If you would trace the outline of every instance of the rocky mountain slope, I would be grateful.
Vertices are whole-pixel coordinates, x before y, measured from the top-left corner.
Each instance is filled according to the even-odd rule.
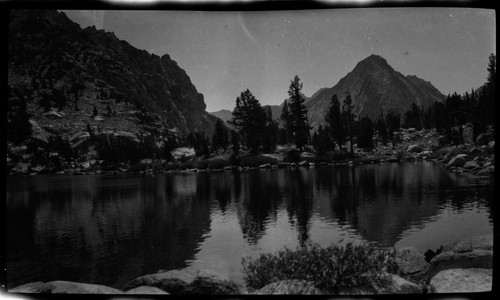
[[[312,126],[316,127],[324,123],[324,117],[330,104],[331,97],[336,93],[341,103],[349,92],[353,100],[354,109],[354,113],[359,116],[367,115],[371,117],[375,117],[379,115],[382,110],[386,112],[392,110],[402,114],[409,110],[412,103],[426,107],[432,104],[436,101],[441,101],[443,96],[431,83],[413,75],[405,76],[395,70],[389,65],[385,59],[377,55],[371,55],[357,64],[353,70],[344,77],[334,87],[321,89],[305,102],[308,110],[310,122]]]
[[[136,135],[148,130],[169,132],[180,136],[194,130],[205,131],[207,135],[211,134],[216,119],[205,111],[206,106],[202,95],[197,90],[184,70],[166,54],[161,57],[136,48],[125,41],[118,39],[113,33],[91,27],[82,29],[62,12],[51,10],[12,10],[10,14],[8,72],[8,82],[11,90],[21,91],[25,99],[30,119],[40,125],[41,130],[69,137],[82,130],[88,125],[101,130],[116,130],[127,131]],[[52,104],[49,112],[42,110],[40,103],[42,90],[47,90]],[[53,90],[59,90],[63,96],[63,105],[58,106]],[[81,88],[78,99],[72,91],[76,82]]]

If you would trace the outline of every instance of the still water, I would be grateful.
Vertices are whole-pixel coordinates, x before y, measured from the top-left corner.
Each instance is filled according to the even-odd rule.
[[[255,257],[262,253],[275,251],[285,246],[292,249],[304,243],[317,243],[323,246],[363,241],[379,247],[394,247],[414,246],[422,253],[458,239],[493,232],[493,181],[451,174],[431,162],[285,169],[211,173],[105,176],[44,176],[7,178],[7,272],[8,288],[35,281],[63,280],[102,284],[118,288],[136,277],[164,270],[187,268],[208,268],[227,275],[236,282],[242,282],[241,258],[245,256]]]

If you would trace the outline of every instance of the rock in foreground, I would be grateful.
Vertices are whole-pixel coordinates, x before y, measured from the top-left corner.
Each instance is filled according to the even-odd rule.
[[[436,293],[457,293],[480,292],[492,291],[492,269],[470,268],[468,269],[450,269],[442,271],[437,274],[431,279],[430,283],[432,291]]]
[[[209,270],[202,269],[195,272],[191,272],[184,270],[174,270],[141,276],[133,280],[124,286],[124,290],[128,291],[140,286],[147,286],[156,287],[170,294],[213,294],[217,295],[232,294],[241,294],[240,288],[237,285],[222,274]]]
[[[39,282],[35,282],[16,287],[16,288],[9,290],[9,292],[14,293],[50,293],[57,294],[55,293],[76,294],[122,294],[123,292],[119,290],[109,287],[101,285],[83,283],[64,281],[52,281],[47,283]]]
[[[293,295],[321,295],[328,294],[315,287],[313,283],[309,281],[299,280],[284,280],[282,281],[274,282],[267,285],[260,289],[253,292],[252,294],[270,294]]]

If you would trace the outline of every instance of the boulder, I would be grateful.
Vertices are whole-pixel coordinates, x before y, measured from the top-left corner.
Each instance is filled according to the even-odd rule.
[[[463,252],[459,252],[449,251],[443,252],[433,258],[430,262],[431,264],[427,273],[427,279],[432,278],[434,275],[443,270],[458,268],[484,268],[491,269],[493,266],[493,251],[487,250],[478,249],[473,251]],[[460,246],[462,250],[465,247]]]
[[[278,164],[278,168],[285,168],[290,166],[290,163],[284,162],[279,162]]]
[[[54,119],[59,119],[64,117],[64,115],[65,114],[54,111],[48,111],[50,112],[46,112],[41,115],[43,115],[47,117],[47,118]]]
[[[313,282],[301,280],[293,280],[284,280],[271,283],[267,285],[262,288],[251,293],[252,294],[260,294],[258,295],[267,294],[295,295],[323,295],[326,293],[315,287]]]
[[[446,145],[447,143],[448,145],[448,140],[445,136],[441,135],[437,138],[437,145],[440,147],[442,147]]]
[[[31,125],[31,134],[33,138],[45,142],[43,143],[48,143],[48,138],[53,135],[52,134],[47,132],[43,129],[41,128],[37,122],[33,120],[29,120],[29,121]]]
[[[57,293],[80,294],[122,294],[123,292],[119,290],[109,287],[101,285],[83,283],[64,281],[52,281],[47,283],[48,285],[52,286],[51,293]]]
[[[457,293],[480,292],[492,291],[492,269],[470,268],[468,269],[452,269],[444,270],[436,274],[430,281],[431,291],[435,293]]]
[[[425,259],[424,255],[418,252],[417,248],[411,247],[406,247],[397,250],[395,260],[401,273],[404,275],[408,275],[420,273],[425,273],[429,267],[429,265]]]
[[[423,289],[418,285],[402,278],[396,275],[387,273],[375,279],[370,283],[368,285],[356,287],[343,288],[339,291],[339,295],[363,295],[386,294],[419,294],[423,293]]]
[[[479,249],[486,250],[493,250],[493,234],[489,234],[487,235],[483,235],[475,236],[446,245],[443,247],[443,251],[446,252],[450,251],[457,252],[465,252],[463,251],[459,250],[463,248],[462,244],[470,244],[471,251]]]
[[[267,168],[265,169],[271,168],[271,166],[268,162],[267,164],[263,164],[258,167],[262,169]]]
[[[300,155],[301,158],[304,159],[309,158],[313,158],[316,156],[313,153],[309,152],[302,152]]]
[[[454,167],[461,167],[469,160],[469,156],[465,154],[458,154],[449,161],[446,166],[447,168]]]
[[[305,161],[302,161],[298,163],[298,166],[303,167],[308,167],[310,166],[309,162]]]
[[[468,169],[469,170],[480,167],[475,161],[470,161],[466,162],[463,166],[464,169]]]
[[[211,270],[202,269],[197,272],[196,277],[192,283],[188,286],[186,293],[192,294],[219,295],[240,294],[241,292],[238,286],[224,275]]]
[[[130,132],[126,131],[116,131],[115,133],[114,131],[114,136],[130,140],[130,141],[137,142],[138,144],[139,140],[137,137],[137,136]]]
[[[52,286],[40,281],[36,282],[33,282],[22,285],[8,290],[9,293],[48,293],[52,290]]]
[[[494,169],[489,167],[484,169],[483,169],[477,172],[476,175],[479,176],[488,176],[493,175],[494,171]]]
[[[408,147],[407,151],[411,153],[419,153],[423,151],[424,149],[421,145],[415,144],[413,145],[408,146]]]
[[[486,133],[483,133],[478,136],[477,135],[476,141],[476,145],[480,146],[485,145],[486,145],[492,140],[492,136],[490,134]]]
[[[486,151],[485,151],[482,149],[477,147],[473,147],[469,150],[468,154],[472,157],[482,157],[487,155]]]
[[[155,274],[150,274],[139,277],[126,284],[123,288],[124,292],[140,286],[150,286],[157,287],[169,293],[174,294],[182,294],[186,293],[189,285],[195,280],[196,276],[190,272],[182,270],[169,270],[171,271],[157,273]]]
[[[135,288],[134,288],[127,291],[126,294],[141,294],[145,295],[150,294],[168,294],[168,293],[156,287],[150,286],[140,286]]]
[[[490,141],[488,144],[488,149],[487,147],[488,152],[494,154],[495,148],[495,141]]]

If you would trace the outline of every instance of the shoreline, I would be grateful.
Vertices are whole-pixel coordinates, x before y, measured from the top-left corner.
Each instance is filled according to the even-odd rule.
[[[319,291],[324,295],[353,295],[396,294],[403,293],[420,294],[448,292],[448,284],[453,283],[454,277],[445,279],[444,285],[442,277],[451,272],[467,272],[472,272],[474,276],[485,276],[490,290],[492,285],[491,276],[491,270],[493,266],[493,234],[487,234],[456,241],[441,247],[441,251],[433,252],[429,261],[415,247],[404,247],[395,249],[398,274],[383,273],[381,282],[376,279],[369,284],[374,287],[356,286],[344,289],[338,293],[324,292],[314,287],[314,282],[310,281],[299,280],[298,284],[304,284],[309,287],[304,290],[304,294],[309,294],[311,286],[317,295]],[[277,282],[282,283],[281,290],[274,290],[267,286],[276,285],[276,281],[258,290],[248,291],[245,283],[237,283],[225,275],[208,269],[194,269],[187,267],[179,270],[160,270],[156,273],[143,275],[133,279],[119,289],[107,286],[91,283],[84,283],[59,280],[47,282],[40,281],[23,284],[8,290],[9,293],[45,293],[96,294],[227,294],[235,295],[254,294],[290,294],[291,290],[295,295],[297,282],[293,283],[293,287],[287,286],[287,280]],[[479,286],[477,291],[484,291],[484,284]]]

